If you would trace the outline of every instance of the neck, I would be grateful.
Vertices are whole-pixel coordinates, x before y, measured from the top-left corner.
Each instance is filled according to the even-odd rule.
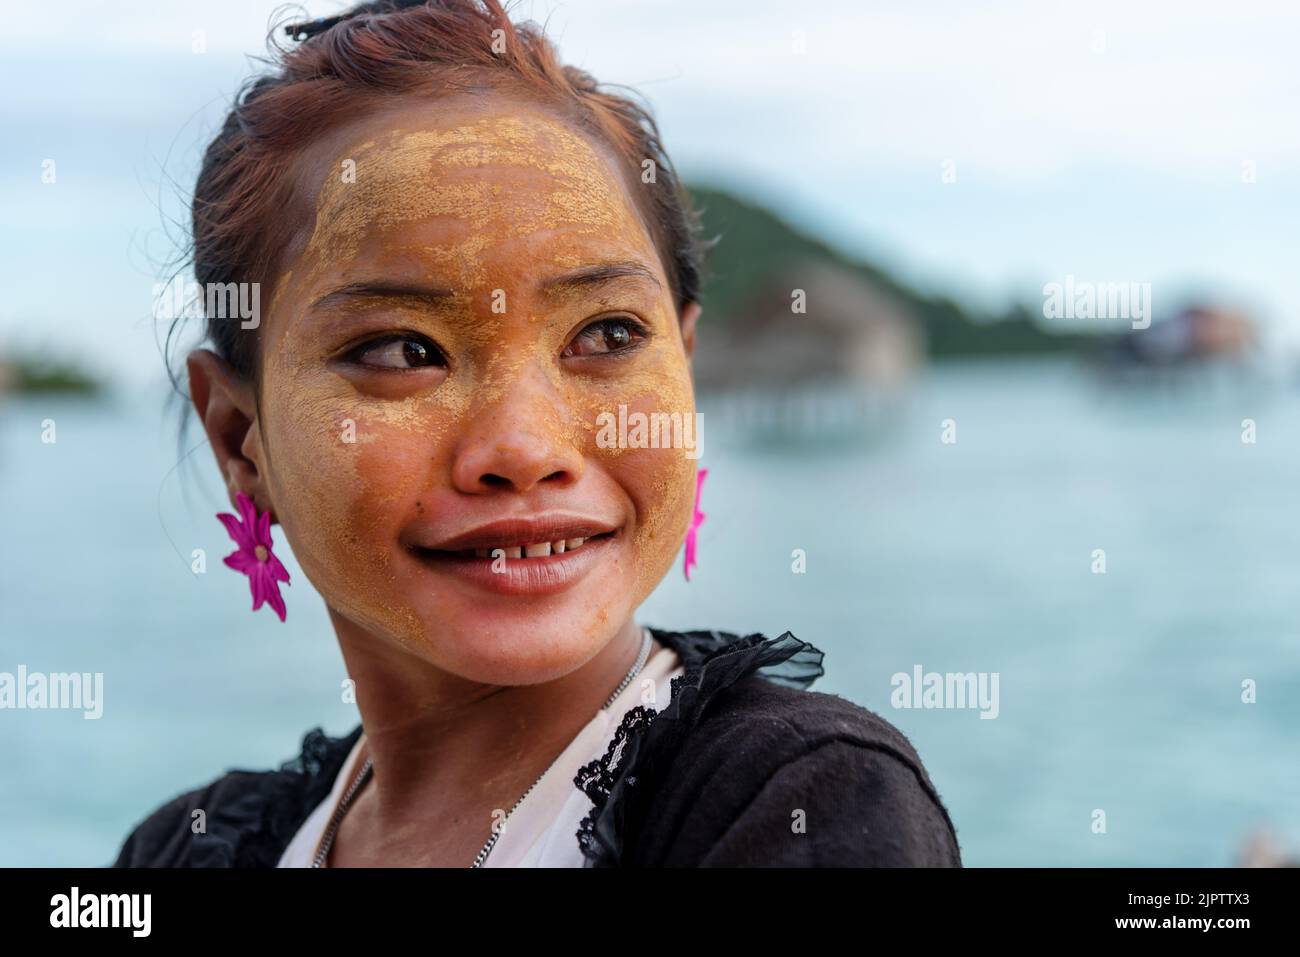
[[[373,762],[373,780],[366,788],[373,814],[393,826],[430,817],[429,808],[476,807],[509,809],[595,715],[637,661],[642,645],[642,629],[630,617],[594,657],[566,676],[538,684],[511,686],[489,685],[471,681],[439,668],[406,649],[369,634],[331,610],[348,674],[355,684],[356,698],[365,731],[364,751]]]

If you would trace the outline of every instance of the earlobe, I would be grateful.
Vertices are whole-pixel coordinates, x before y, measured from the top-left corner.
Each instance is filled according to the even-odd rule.
[[[238,375],[230,364],[209,349],[196,349],[186,358],[191,397],[195,411],[207,435],[233,505],[238,493],[242,492],[257,503],[263,511],[272,511],[258,461],[245,454],[245,444],[256,423],[256,408],[251,384]]]
[[[691,302],[686,305],[682,312],[680,327],[683,343],[688,360],[693,358],[695,343],[695,334],[697,322],[703,307],[699,303]]]

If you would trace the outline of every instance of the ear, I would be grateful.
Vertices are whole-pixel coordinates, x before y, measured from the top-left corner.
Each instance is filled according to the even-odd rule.
[[[696,324],[703,308],[699,303],[691,302],[683,309],[680,324],[680,328],[685,350],[688,360],[693,358],[695,343]]]
[[[261,450],[253,385],[238,375],[230,364],[209,349],[196,349],[187,356],[187,367],[192,403],[207,435],[227,488],[231,505],[237,509],[236,494],[241,492],[253,500],[261,512],[273,511],[260,462]]]

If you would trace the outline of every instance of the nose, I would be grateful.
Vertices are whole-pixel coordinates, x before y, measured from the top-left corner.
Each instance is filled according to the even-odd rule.
[[[584,458],[571,439],[572,422],[560,397],[543,376],[522,375],[506,384],[503,396],[472,413],[466,430],[458,444],[452,468],[452,483],[457,490],[471,494],[482,494],[503,489],[524,493],[543,481],[561,488],[576,483],[581,476]]]

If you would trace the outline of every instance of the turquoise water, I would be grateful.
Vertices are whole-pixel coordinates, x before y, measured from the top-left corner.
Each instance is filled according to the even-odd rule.
[[[1300,848],[1300,518],[1300,394],[1265,389],[1174,392],[1105,390],[1067,364],[950,365],[931,372],[881,432],[850,446],[754,447],[729,437],[721,419],[706,426],[699,566],[687,585],[678,564],[638,616],[650,625],[793,633],[825,650],[827,674],[814,689],[843,695],[882,714],[911,737],[952,814],[968,865],[1228,865],[1252,828],[1268,827],[1293,849]],[[323,609],[294,563],[288,622],[249,613],[246,581],[219,564],[230,544],[212,514],[220,508],[211,455],[201,447],[190,470],[166,476],[177,460],[172,430],[152,397],[95,407],[50,399],[0,405],[0,485],[5,503],[0,575],[0,670],[103,672],[103,718],[85,721],[78,711],[0,711],[0,865],[94,865],[110,862],[130,826],[163,801],[232,767],[266,768],[295,753],[303,731],[318,724],[337,734],[356,725],[356,708],[339,700],[344,670]],[[890,677],[919,665],[926,671],[998,673],[998,717],[988,721],[972,709],[894,709]],[[209,574],[189,574],[192,548],[208,550]],[[1244,418],[1256,421],[1258,442],[1240,442]],[[57,443],[40,442],[43,419],[56,422]],[[806,551],[806,573],[791,573],[792,550]],[[940,441],[945,418],[956,421],[956,444]],[[1093,574],[1094,549],[1106,550],[1106,574]],[[1257,703],[1240,701],[1246,679],[1256,682]],[[1106,834],[1091,830],[1096,808],[1105,811]]]

